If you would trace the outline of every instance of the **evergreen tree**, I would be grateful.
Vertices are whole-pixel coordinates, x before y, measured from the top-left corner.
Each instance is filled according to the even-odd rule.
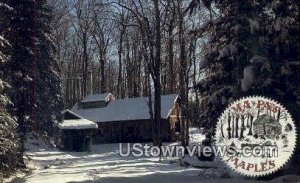
[[[16,161],[18,153],[19,144],[18,137],[16,133],[17,124],[15,120],[12,116],[7,110],[7,105],[12,105],[7,95],[7,90],[11,87],[8,83],[4,81],[4,73],[1,71],[5,70],[5,65],[9,58],[9,52],[10,46],[7,40],[3,36],[8,29],[7,23],[10,18],[9,12],[11,11],[11,8],[1,0],[0,1],[0,181],[1,179],[1,175],[7,175],[16,169],[17,165],[18,165]]]
[[[31,49],[34,47],[36,38],[35,34],[33,18],[34,13],[35,1],[31,0],[12,0],[8,2],[9,6],[13,8],[12,12],[12,16],[9,26],[10,30],[7,37],[11,45],[11,57],[8,64],[8,67],[5,74],[9,77],[12,88],[10,95],[11,99],[14,104],[11,110],[17,118],[18,127],[18,131],[20,136],[21,143],[21,147],[20,151],[24,153],[24,146],[25,136],[27,132],[31,130],[32,124],[34,123],[34,119],[33,115],[36,108],[35,97],[35,70],[33,69],[35,65],[35,50]],[[18,158],[22,161],[22,155]]]
[[[58,71],[59,71],[59,67],[54,57],[55,46],[52,40],[52,27],[50,26],[52,21],[52,11],[49,5],[46,0],[37,1],[37,13],[36,17],[37,23],[36,30],[37,34],[37,64],[37,113],[38,129],[41,132],[52,135],[52,137],[57,135],[55,121],[60,121],[61,119],[60,114],[64,107],[62,98],[61,94],[62,90],[61,86],[61,82]]]
[[[248,95],[262,95],[278,101],[284,105],[292,114],[299,128],[300,115],[299,111],[300,105],[300,91],[299,82],[300,78],[299,29],[299,5],[297,1],[289,0],[273,0],[269,1],[247,0],[243,1],[229,0],[214,0],[206,1],[202,0],[201,4],[207,7],[212,14],[217,12],[220,15],[213,17],[196,33],[201,36],[205,35],[209,40],[206,49],[204,60],[203,69],[207,71],[207,77],[197,87],[201,94],[208,97],[208,106],[201,116],[201,121],[208,121],[212,122],[207,126],[213,126],[217,120],[224,108],[235,99]],[[193,0],[190,7],[192,11],[201,3],[197,0]]]
[[[60,113],[63,108],[61,93],[61,82],[58,73],[58,67],[54,58],[54,45],[51,40],[51,27],[50,27],[52,12],[47,4],[46,0],[39,1],[31,0],[12,0],[10,1],[0,0],[0,69],[0,141],[0,157],[1,161],[0,166],[1,171],[11,170],[18,165],[24,166],[23,157],[23,152],[25,151],[24,144],[27,133],[32,131],[45,134],[57,135],[55,121],[60,121]],[[13,104],[7,111],[6,107],[10,102],[6,94],[8,91]],[[1,79],[5,77],[11,85],[11,89],[7,90],[9,85]],[[10,112],[16,117],[16,121],[11,117]],[[20,138],[20,145],[18,145],[18,135]],[[6,36],[8,41],[5,40],[2,35]],[[5,65],[3,63],[7,61]]]
[[[46,0],[37,1],[33,0],[28,1],[22,0],[13,0],[8,3],[13,9],[12,19],[10,22],[11,31],[7,35],[12,46],[11,53],[11,58],[9,64],[9,69],[6,73],[10,78],[13,89],[10,94],[15,107],[12,110],[17,118],[22,145],[21,151],[24,151],[25,134],[32,131],[44,134],[50,134],[57,137],[55,121],[60,121],[60,113],[63,108],[63,103],[61,95],[61,82],[58,73],[58,66],[54,57],[54,45],[52,41],[50,24],[52,16],[51,9]]]

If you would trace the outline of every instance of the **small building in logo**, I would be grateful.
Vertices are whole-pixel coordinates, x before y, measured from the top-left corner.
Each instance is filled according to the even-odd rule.
[[[282,133],[282,126],[274,117],[264,114],[264,115],[257,116],[259,117],[253,122],[253,132],[259,136],[265,136],[269,138],[274,138]]]
[[[219,118],[215,130],[216,130],[214,139],[216,147],[232,147],[232,143],[235,143],[234,153],[228,152],[220,154],[220,158],[233,170],[246,176],[255,177],[269,175],[279,170],[292,156],[297,144],[296,139],[297,135],[295,124],[289,112],[279,103],[271,99],[259,96],[248,96],[232,102],[223,112]],[[245,153],[246,148],[250,150],[251,154]],[[221,131],[224,129],[228,129],[228,134]],[[245,131],[249,133],[244,134]]]

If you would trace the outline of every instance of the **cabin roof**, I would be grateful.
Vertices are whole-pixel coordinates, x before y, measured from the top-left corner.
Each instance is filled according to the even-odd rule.
[[[281,125],[274,117],[264,114],[259,116],[258,117],[253,123],[254,124],[267,124],[273,126],[281,126]]]
[[[73,119],[83,119],[83,117],[79,115],[76,113],[75,113],[72,111],[68,109],[64,110],[61,112],[64,116],[67,112],[68,113],[74,117]]]
[[[78,103],[76,103],[71,110],[75,113],[85,118],[94,122],[99,122],[102,116],[102,114],[104,110],[107,107],[97,108],[80,109],[78,109]]]
[[[139,120],[150,119],[148,104],[148,97],[136,97],[138,98],[117,99],[110,102],[107,106],[108,107],[98,108],[82,109],[78,109],[78,103],[71,110],[76,113],[85,118],[94,122],[101,122],[122,121]],[[174,107],[175,102],[177,101],[178,95],[176,94],[169,95],[161,95],[161,115],[162,119],[167,119],[171,112]]]
[[[111,94],[112,93],[99,93],[101,94],[97,94],[89,95],[84,98],[83,99],[81,102],[91,102],[102,101],[106,101]]]
[[[63,130],[68,130],[85,129],[94,129],[98,128],[98,125],[95,123],[89,120],[85,119],[71,119],[67,120],[63,120],[63,122],[58,124],[58,127]]]

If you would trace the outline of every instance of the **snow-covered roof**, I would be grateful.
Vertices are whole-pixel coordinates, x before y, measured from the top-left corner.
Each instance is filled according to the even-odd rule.
[[[85,119],[72,119],[68,120],[64,120],[61,124],[60,122],[58,125],[59,128],[64,130],[68,129],[72,130],[81,129],[94,129],[98,128],[98,125],[95,123],[89,120]]]
[[[102,101],[106,101],[111,94],[112,93],[102,93],[100,94],[95,94],[86,96],[81,102],[89,102]]]
[[[78,109],[78,103],[72,109],[72,111],[81,116],[85,118],[94,122],[101,122],[120,121],[137,120],[150,119],[148,103],[148,97],[140,97],[136,98],[118,99],[110,102],[106,107],[100,108]],[[163,119],[167,119],[171,112],[178,97],[178,94],[173,94],[169,95],[161,95],[161,116]]]
[[[102,115],[103,112],[106,107],[98,108],[79,109],[78,108],[78,103],[76,103],[71,110],[75,113],[83,117],[84,118],[85,118],[94,122],[99,122],[100,120],[98,119],[101,119]]]

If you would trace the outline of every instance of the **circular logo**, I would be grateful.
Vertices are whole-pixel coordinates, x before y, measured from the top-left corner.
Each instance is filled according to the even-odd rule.
[[[275,101],[258,96],[243,98],[234,102],[228,107],[224,111],[218,120],[215,133],[215,142],[217,147],[221,149],[225,149],[223,154],[218,154],[227,165],[235,171],[247,176],[265,176],[278,170],[289,160],[292,155],[296,145],[296,130],[293,119],[287,110],[282,105]]]

